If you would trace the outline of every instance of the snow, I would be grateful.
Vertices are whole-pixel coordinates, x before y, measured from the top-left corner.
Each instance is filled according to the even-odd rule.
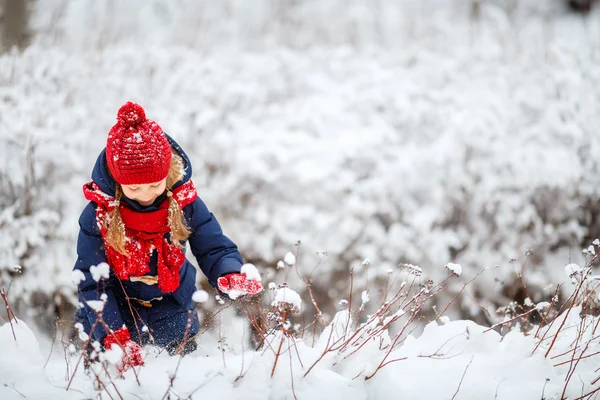
[[[75,269],[77,270],[73,270],[71,275],[73,284],[76,286],[80,283],[84,281],[85,281],[85,276],[81,270]]]
[[[367,290],[366,290],[361,293],[361,298],[362,304],[365,304],[369,302],[370,298]]]
[[[108,264],[106,263],[100,263],[99,265],[90,267],[90,272],[94,281],[98,282],[102,279],[108,279],[109,277],[110,268]]]
[[[297,309],[301,309],[302,305],[302,301],[300,295],[295,291],[289,288],[285,287],[281,288],[278,288],[275,294],[275,297],[271,304],[273,307],[277,307],[283,304],[290,304]]]
[[[247,279],[251,280],[255,280],[259,282],[263,281],[262,280],[259,270],[254,265],[250,263],[247,263],[241,266],[241,273],[246,275]]]
[[[462,274],[462,266],[459,264],[452,263],[448,263],[446,266],[446,268],[450,270],[454,275],[459,276]]]
[[[82,324],[80,323],[76,323],[73,327],[77,330],[79,339],[83,342],[86,342],[89,338],[88,334],[86,333]]]
[[[351,354],[350,348],[342,349],[339,345],[352,335],[354,323],[347,311],[338,312],[313,347],[304,341],[274,333],[267,338],[268,347],[264,350],[250,350],[207,353],[199,350],[184,358],[170,357],[152,346],[143,348],[145,366],[136,369],[137,380],[132,370],[126,371],[122,380],[113,370],[111,379],[104,372],[98,375],[105,382],[113,381],[103,389],[114,395],[114,389],[148,399],[160,399],[169,390],[182,398],[201,398],[217,396],[222,399],[283,398],[320,398],[325,394],[330,397],[348,400],[371,398],[382,399],[450,399],[456,392],[459,399],[487,398],[526,400],[534,398],[560,399],[565,385],[565,379],[570,372],[566,351],[574,340],[580,323],[579,310],[575,309],[566,322],[548,358],[543,356],[551,340],[542,340],[542,346],[536,350],[539,339],[515,329],[502,336],[471,321],[451,321],[447,317],[441,322],[430,321],[419,336],[408,335],[402,344],[390,352],[388,347],[379,348],[380,340],[367,341],[358,352]],[[42,355],[36,338],[24,321],[13,321],[17,342],[13,338],[10,323],[0,326],[0,374],[5,384],[0,387],[0,397],[7,400],[20,398],[20,394],[30,398],[54,398],[67,399],[94,398],[98,396],[94,375],[86,375],[81,367],[74,373],[74,367],[79,360],[79,353],[51,352],[48,366],[43,368],[48,355]],[[595,388],[588,383],[595,376],[596,362],[592,359],[582,358],[564,394],[572,399]],[[112,364],[119,363],[121,352],[116,345],[114,350],[103,353],[102,358]],[[591,335],[598,318],[588,317],[581,326]],[[282,352],[277,362],[273,351],[282,343]],[[386,354],[390,363],[378,370],[378,365]],[[169,371],[177,377],[169,389]]]
[[[578,276],[583,274],[583,268],[580,266],[574,263],[570,263],[565,266],[565,272],[568,277],[572,279]]]
[[[296,258],[294,254],[290,252],[287,252],[285,255],[283,262],[289,266],[294,266],[296,263]]]
[[[206,291],[202,290],[198,290],[194,292],[192,296],[192,300],[197,303],[203,303],[207,302],[209,298],[209,294]]]
[[[91,300],[87,302],[87,305],[95,311],[98,312],[102,312],[102,311],[104,308],[105,303],[106,302],[102,301]]]

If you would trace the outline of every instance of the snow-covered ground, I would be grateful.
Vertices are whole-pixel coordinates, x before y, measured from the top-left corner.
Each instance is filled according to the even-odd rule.
[[[121,378],[109,363],[106,369],[98,365],[85,372],[78,352],[69,344],[55,343],[51,352],[46,339],[41,349],[35,336],[22,320],[0,326],[0,399],[89,399],[93,398],[150,399],[202,399],[213,396],[224,400],[251,399],[332,399],[349,400],[378,399],[505,399],[509,400],[594,398],[585,396],[600,387],[590,383],[598,378],[597,367],[598,335],[593,333],[599,321],[597,317],[579,318],[580,307],[571,309],[565,324],[561,325],[564,315],[557,319],[542,343],[531,334],[525,335],[516,328],[503,336],[471,321],[451,321],[446,317],[428,324],[419,338],[408,334],[403,344],[390,351],[390,336],[386,328],[366,341],[352,340],[354,329],[346,311],[340,311],[315,344],[285,336],[278,332],[267,337],[263,349],[256,351],[244,347],[242,342],[222,347],[214,340],[202,341],[199,349],[185,358],[171,357],[150,345],[144,348],[145,366],[127,371]],[[237,320],[235,326],[228,324],[230,333],[234,327],[244,331],[244,322]],[[338,344],[347,340],[351,344],[344,348]],[[559,326],[561,334],[553,337]],[[223,337],[220,343],[228,341],[230,337]],[[377,369],[384,360],[387,364]],[[553,349],[545,355],[551,344]]]
[[[407,359],[390,364],[365,381],[385,352],[369,345],[344,362],[328,354],[305,378],[301,377],[320,355],[319,346],[299,339],[293,351],[281,355],[272,378],[273,350],[254,352],[242,347],[246,321],[231,315],[222,321],[229,345],[221,355],[217,334],[206,334],[198,351],[181,361],[171,398],[218,396],[226,398],[372,398],[480,399],[485,398],[560,399],[569,364],[556,366],[582,328],[574,310],[548,358],[541,349],[530,356],[536,339],[514,330],[502,337],[486,328],[506,317],[495,310],[513,299],[522,271],[534,305],[551,299],[558,284],[565,283],[561,302],[574,290],[563,270],[568,263],[585,264],[580,250],[600,234],[600,39],[600,10],[597,6],[587,17],[566,13],[558,0],[486,1],[407,0],[402,2],[358,0],[350,6],[345,0],[295,2],[287,8],[269,0],[216,2],[195,0],[98,2],[39,0],[33,22],[38,34],[23,53],[0,54],[0,288],[7,288],[18,317],[31,323],[34,336],[22,322],[15,326],[17,345],[6,322],[0,332],[0,398],[96,398],[92,381],[79,367],[68,392],[64,392],[79,355],[64,356],[62,345],[51,343],[39,326],[49,331],[55,306],[75,302],[70,266],[74,264],[78,214],[85,204],[81,190],[120,105],[129,99],[138,102],[191,156],[198,191],[248,261],[258,265],[265,282],[288,283],[308,305],[309,298],[296,274],[287,272],[293,263],[304,276],[312,273],[313,289],[330,324],[341,299],[348,298],[348,273],[352,268],[356,298],[371,299],[364,312],[375,313],[377,293],[405,262],[422,268],[422,281],[440,282],[452,272],[461,271],[434,300],[440,311],[469,280],[485,269],[464,291],[447,313],[453,321],[433,323],[397,348],[390,357]],[[114,380],[123,398],[162,398],[178,361],[148,348],[147,365],[138,371],[141,387],[129,371],[125,380]],[[596,376],[595,356],[580,360],[567,392],[570,399],[586,394]],[[204,309],[220,307],[211,296]],[[485,327],[458,318],[477,318]],[[594,342],[585,350],[593,355]]]

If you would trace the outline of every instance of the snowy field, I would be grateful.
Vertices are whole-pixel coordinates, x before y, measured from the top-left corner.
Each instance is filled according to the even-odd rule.
[[[580,308],[597,299],[593,281],[575,296],[577,305],[566,314],[582,277],[573,284],[564,269],[570,262],[585,266],[598,249],[591,244],[600,233],[600,8],[585,17],[562,10],[559,0],[483,1],[475,9],[472,1],[355,1],[351,7],[341,0],[309,1],[287,8],[266,0],[256,1],[255,8],[234,0],[217,3],[186,0],[171,3],[127,0],[111,2],[40,0],[32,19],[37,35],[27,50],[0,54],[0,285],[20,321],[11,323],[0,313],[0,399],[165,398],[278,399],[592,399],[599,386],[597,316]],[[298,275],[310,278],[328,330],[311,335],[273,333],[258,352],[250,350],[248,321],[243,312],[226,307],[216,325],[199,338],[199,350],[180,361],[148,346],[145,366],[118,378],[113,370],[84,373],[79,354],[65,339],[52,341],[54,311],[59,310],[59,332],[70,333],[69,317],[77,298],[71,278],[79,213],[85,205],[81,190],[121,103],[135,100],[190,154],[199,193],[248,261],[260,267],[265,284],[285,282],[302,297],[304,315],[314,315],[309,295],[295,271],[275,267],[287,252],[296,253]],[[418,307],[419,320],[410,321],[411,307],[389,327],[383,321],[399,309],[382,311],[384,292],[390,283],[411,282],[405,262],[423,271],[404,301],[419,293],[419,285],[447,283],[445,289]],[[198,307],[201,320],[221,305],[212,298]],[[352,323],[346,311],[351,270],[353,275]],[[448,262],[461,266],[460,276],[449,278]],[[524,313],[525,317],[488,331],[491,326]],[[538,328],[545,313],[555,322]],[[262,302],[268,308],[273,294],[268,292]],[[518,296],[523,281],[530,292]],[[451,302],[444,317],[435,316]],[[369,322],[380,328],[366,332]]]

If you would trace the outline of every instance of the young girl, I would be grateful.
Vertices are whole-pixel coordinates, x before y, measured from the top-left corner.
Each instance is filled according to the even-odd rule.
[[[78,284],[78,297],[83,306],[75,316],[84,331],[108,349],[117,344],[123,351],[122,361],[118,367],[121,372],[135,365],[144,365],[139,347],[151,342],[173,353],[187,354],[197,348],[193,338],[200,328],[191,295],[196,291],[196,270],[185,257],[185,241],[189,242],[191,250],[211,285],[224,294],[235,291],[236,296],[258,294],[262,289],[261,284],[241,274],[242,259],[235,244],[223,234],[220,225],[198,196],[191,180],[192,169],[189,158],[174,140],[165,134],[158,124],[147,119],[141,106],[128,102],[119,109],[116,123],[109,132],[106,147],[99,156],[93,169],[91,181],[83,186],[84,196],[90,201],[79,219],[80,230],[77,247],[78,257],[74,269],[82,272],[85,278]],[[99,279],[94,267],[104,262],[110,266],[108,279]],[[90,307],[104,301],[103,307]]]

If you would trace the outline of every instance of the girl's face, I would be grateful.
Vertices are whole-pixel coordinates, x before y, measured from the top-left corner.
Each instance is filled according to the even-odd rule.
[[[156,199],[159,196],[165,191],[166,187],[166,178],[158,182],[148,184],[134,185],[121,185],[123,192],[128,198],[137,202],[143,206],[148,206],[152,204]]]

